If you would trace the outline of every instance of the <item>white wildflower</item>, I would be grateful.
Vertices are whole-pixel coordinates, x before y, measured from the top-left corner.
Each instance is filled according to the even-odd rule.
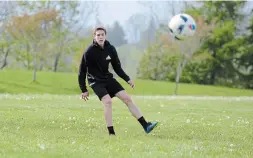
[[[188,119],[187,118],[186,123],[190,123],[190,119]]]
[[[41,150],[45,150],[46,148],[47,147],[43,144],[37,144],[40,148]]]

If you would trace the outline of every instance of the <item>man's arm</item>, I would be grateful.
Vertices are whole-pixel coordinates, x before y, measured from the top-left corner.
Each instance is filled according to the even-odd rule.
[[[117,52],[114,46],[112,46],[112,52],[113,56],[111,62],[113,68],[117,75],[123,79],[127,82],[130,81],[130,77],[125,73],[121,66],[120,60],[119,60]]]
[[[83,93],[86,92],[87,92],[86,82],[87,66],[87,60],[86,62],[87,56],[87,52],[89,51],[87,51],[83,54],[79,68],[79,72],[78,77],[79,86],[81,90]]]

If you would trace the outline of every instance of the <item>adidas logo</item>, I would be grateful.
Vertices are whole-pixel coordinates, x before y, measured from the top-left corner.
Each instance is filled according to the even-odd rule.
[[[108,55],[106,58],[106,60],[111,60],[110,56]]]

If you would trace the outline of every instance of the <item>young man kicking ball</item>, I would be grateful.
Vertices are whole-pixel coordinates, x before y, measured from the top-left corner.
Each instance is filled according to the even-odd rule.
[[[113,74],[109,72],[108,68],[110,62],[116,74],[123,79],[134,89],[134,83],[129,77],[123,70],[119,59],[115,47],[109,43],[106,39],[106,29],[102,27],[97,27],[94,31],[94,41],[87,49],[83,54],[80,66],[79,71],[78,79],[80,88],[82,92],[81,96],[85,101],[88,100],[89,93],[88,93],[86,85],[86,76],[87,74],[88,83],[104,106],[104,116],[109,134],[110,135],[115,135],[112,118],[112,98],[116,96],[121,100],[127,105],[129,110],[132,114],[139,122],[142,126],[145,132],[149,133],[157,126],[158,122],[147,122],[136,105],[135,105],[130,97],[118,81],[114,77],[113,79]]]

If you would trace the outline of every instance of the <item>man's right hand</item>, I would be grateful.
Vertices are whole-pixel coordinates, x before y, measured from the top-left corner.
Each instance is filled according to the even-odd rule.
[[[88,100],[89,93],[87,92],[85,92],[81,94],[81,98],[85,100],[85,101]]]

